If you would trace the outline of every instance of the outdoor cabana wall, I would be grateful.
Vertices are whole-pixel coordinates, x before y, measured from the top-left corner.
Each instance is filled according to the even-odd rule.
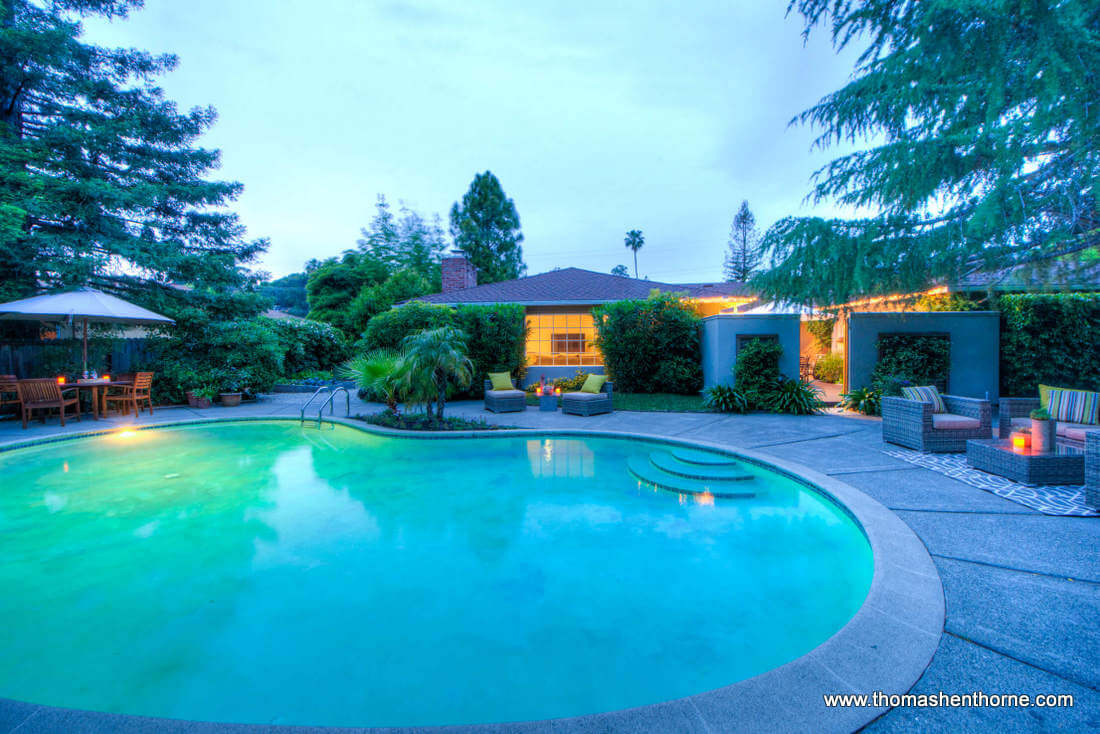
[[[999,313],[992,311],[968,312],[928,312],[874,313],[860,312],[848,313],[847,324],[845,390],[868,386],[878,359],[877,342],[881,334],[907,334],[947,336],[950,341],[950,358],[947,391],[951,394],[997,401],[999,394]]]
[[[768,336],[776,337],[784,351],[780,360],[780,373],[795,379],[799,373],[800,331],[800,315],[793,314],[726,315],[710,316],[702,320],[701,336],[704,388],[709,388],[719,384],[733,384],[732,369],[735,363],[739,337]]]

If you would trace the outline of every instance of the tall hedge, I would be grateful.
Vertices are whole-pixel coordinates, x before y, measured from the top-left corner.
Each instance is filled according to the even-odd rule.
[[[468,355],[474,364],[474,379],[470,387],[460,396],[483,397],[483,381],[488,372],[507,371],[519,381],[526,372],[526,324],[524,307],[513,304],[489,305],[485,306],[465,305],[455,308],[418,302],[412,302],[374,316],[368,324],[361,346],[368,350],[379,348],[398,349],[404,337],[422,330],[450,326],[460,328],[467,336]]]
[[[656,294],[645,300],[629,300],[600,305],[593,310],[598,335],[597,344],[603,355],[606,369],[618,390],[631,393],[668,393],[691,394],[701,391],[702,380],[699,318],[692,306],[671,294]]]
[[[998,301],[1001,317],[1001,395],[1013,397],[1031,397],[1037,395],[1037,384],[1042,384],[1097,391],[1100,385],[1100,293],[1084,294],[1023,294],[1002,296]]]

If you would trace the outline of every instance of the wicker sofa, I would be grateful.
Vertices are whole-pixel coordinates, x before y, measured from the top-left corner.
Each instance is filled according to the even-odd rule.
[[[587,416],[613,412],[613,382],[607,381],[602,385],[600,393],[574,392],[563,393],[561,401],[561,409],[563,414],[569,414]]]
[[[514,412],[521,412],[526,410],[526,396],[525,392],[516,388],[513,380],[513,390],[493,390],[491,381],[487,379],[484,382],[484,409],[495,413]]]
[[[1013,430],[1030,429],[1030,412],[1040,407],[1040,398],[1002,398],[999,403],[999,422],[998,429],[1000,438],[1007,438]],[[1100,426],[1092,424],[1082,424],[1057,421],[1056,426],[1056,434],[1059,440],[1066,441],[1078,446],[1083,446],[1087,432],[1099,430]]]
[[[935,414],[932,403],[891,396],[883,398],[881,408],[883,437],[884,441],[914,449],[926,453],[953,453],[966,451],[966,442],[971,439],[990,438],[992,433],[992,413],[989,401],[950,395],[941,395],[948,412]]]
[[[1100,510],[1100,430],[1091,430],[1086,433],[1085,444],[1085,503],[1094,509]]]

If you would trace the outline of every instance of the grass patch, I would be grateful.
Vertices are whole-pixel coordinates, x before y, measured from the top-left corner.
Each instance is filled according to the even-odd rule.
[[[636,393],[623,393],[616,391],[612,393],[614,410],[649,412],[713,412],[704,406],[702,395],[689,395],[656,393],[652,394]],[[539,398],[528,393],[527,405],[536,407],[539,403]]]
[[[446,416],[442,422],[424,413],[407,413],[395,414],[387,410],[378,413],[367,415],[357,415],[356,419],[361,420],[373,425],[402,430],[419,431],[470,431],[499,430],[511,427],[491,424],[481,419],[472,420],[456,417]]]

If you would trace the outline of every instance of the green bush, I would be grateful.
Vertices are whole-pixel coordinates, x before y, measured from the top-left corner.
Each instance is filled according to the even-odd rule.
[[[156,372],[153,385],[153,399],[156,403],[178,404],[186,401],[185,391],[205,387],[221,391],[243,392],[250,396],[270,390],[283,374],[283,347],[267,319],[253,319],[233,321],[208,321],[203,315],[192,321],[179,319],[170,337],[152,337],[147,340],[148,362],[142,367]]]
[[[604,357],[606,369],[617,390],[629,393],[669,393],[690,394],[699,392],[702,385],[699,318],[691,305],[672,294],[656,294],[645,300],[620,301],[599,306],[592,310],[598,334],[596,342]]]
[[[564,377],[555,379],[550,382],[551,386],[555,388],[560,388],[562,393],[579,391],[583,385],[590,373],[578,369],[572,377]],[[527,393],[534,394],[539,384],[538,380],[529,384],[526,388]]]
[[[343,333],[330,324],[309,320],[284,320],[262,319],[263,323],[273,330],[277,337],[283,352],[283,367],[286,377],[312,371],[329,371],[349,358],[351,354],[350,348]]]
[[[1098,293],[1085,294],[1026,294],[1002,296],[997,302],[1001,312],[1001,396],[1030,397],[1037,396],[1038,383],[1100,392],[1100,297]]]
[[[809,382],[798,379],[791,379],[781,378],[772,392],[770,400],[770,408],[773,412],[800,415],[816,414],[825,406],[821,398],[821,392]]]
[[[917,385],[935,385],[941,392],[946,391],[950,364],[950,341],[947,337],[920,335],[896,334],[881,336],[876,345],[879,359],[871,375],[871,383],[885,394],[900,394],[892,391],[899,385],[907,382]],[[892,392],[886,393],[884,389],[888,384]]]
[[[489,372],[509,372],[519,385],[526,373],[526,340],[527,330],[524,307],[513,304],[503,304],[491,306],[464,305],[457,308],[455,318],[456,324],[467,336],[468,355],[474,365],[474,378],[467,394],[477,399],[484,396],[484,380]]]
[[[705,392],[704,399],[704,406],[717,412],[738,413],[748,412],[749,405],[744,395],[733,388],[726,385],[716,385]]]
[[[877,389],[870,387],[861,387],[841,395],[840,407],[867,415],[879,415],[881,407],[881,394]]]
[[[377,315],[369,322],[363,339],[356,350],[399,349],[404,338],[420,331],[452,325],[465,333],[469,357],[474,364],[474,378],[470,386],[457,395],[469,397],[481,397],[483,393],[483,381],[488,372],[507,371],[519,381],[525,373],[526,325],[524,307],[513,304],[484,306],[466,305],[454,308],[415,301]]]
[[[782,347],[777,341],[766,339],[752,339],[743,345],[737,353],[734,368],[734,388],[746,398],[750,409],[761,409],[766,410],[771,408],[773,394],[780,380],[779,361],[782,354]]]
[[[824,382],[835,384],[841,382],[843,371],[843,358],[840,354],[829,353],[818,358],[814,365],[813,373],[815,378]]]
[[[423,330],[455,325],[455,310],[447,306],[428,304],[418,301],[414,301],[378,314],[370,320],[360,343],[356,345],[358,351],[372,351],[378,349],[399,349],[402,341],[406,336]]]

